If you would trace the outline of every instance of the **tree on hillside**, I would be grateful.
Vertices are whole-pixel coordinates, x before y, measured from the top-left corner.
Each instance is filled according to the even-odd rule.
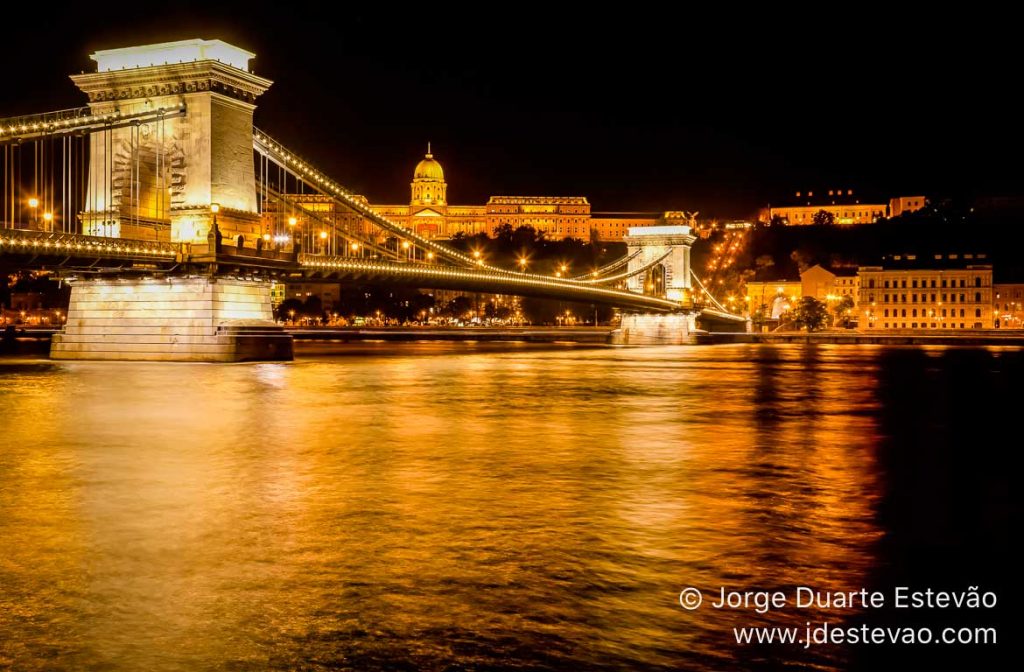
[[[833,225],[835,222],[834,214],[823,209],[815,213],[812,220],[814,225]]]

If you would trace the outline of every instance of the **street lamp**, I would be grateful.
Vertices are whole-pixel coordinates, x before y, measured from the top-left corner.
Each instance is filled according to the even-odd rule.
[[[36,224],[36,211],[39,205],[39,199],[35,197],[30,197],[27,202],[28,206],[32,210],[31,217],[32,224]]]
[[[52,232],[52,224],[54,217],[53,213],[49,212],[44,212],[42,216],[45,223],[46,223],[47,229]]]
[[[208,236],[208,246],[216,252],[220,253],[221,242],[222,236],[219,230],[217,222],[217,214],[219,213],[220,207],[218,203],[211,203],[210,208],[212,215],[212,224]]]

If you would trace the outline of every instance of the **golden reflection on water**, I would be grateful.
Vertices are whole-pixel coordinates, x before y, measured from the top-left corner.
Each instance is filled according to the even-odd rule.
[[[880,532],[873,518],[879,491],[876,457],[876,349],[803,346],[603,349],[509,347],[480,354],[463,346],[405,346],[386,353],[242,366],[0,362],[0,417],[4,418],[0,473],[0,667],[137,670],[490,667],[745,669],[730,638],[733,625],[804,623],[808,614],[739,615],[707,609],[684,613],[676,601],[683,586],[779,589],[799,585],[854,589],[864,585]],[[842,664],[832,652],[792,651],[793,661],[830,667]]]

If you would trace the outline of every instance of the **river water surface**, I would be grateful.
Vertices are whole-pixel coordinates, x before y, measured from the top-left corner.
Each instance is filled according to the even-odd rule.
[[[0,360],[0,668],[73,670],[450,669],[681,669],[685,670],[858,669],[922,655],[905,647],[737,645],[732,628],[751,625],[801,626],[808,620],[885,625],[902,616],[889,612],[785,610],[763,614],[712,609],[707,603],[719,586],[790,591],[799,584],[833,590],[903,584],[1005,591],[1009,488],[1020,420],[998,409],[1001,399],[1019,399],[1024,359],[1020,350],[807,345],[634,348],[442,344],[367,345],[332,352],[308,349],[291,364],[209,365],[122,364]],[[1000,608],[979,615],[918,615],[927,625],[1000,622]],[[706,592],[703,608],[682,610],[678,593],[689,585]],[[999,649],[990,646],[943,651],[981,661]]]

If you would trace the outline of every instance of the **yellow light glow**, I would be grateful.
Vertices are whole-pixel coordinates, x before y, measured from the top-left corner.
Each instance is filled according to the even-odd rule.
[[[290,226],[294,226],[298,223],[296,222],[298,221],[296,217],[293,216],[288,218],[288,225]]]
[[[50,212],[44,212],[42,216],[45,222],[50,222],[53,220],[53,214]]]
[[[319,235],[319,236],[322,240],[326,240],[328,237],[328,233],[325,231],[321,231]]]
[[[220,207],[218,203],[213,203],[210,205],[210,209],[212,213],[218,213],[220,209]]]
[[[39,203],[39,202],[38,198],[32,197],[28,198],[28,203],[29,207],[34,209],[38,207]]]

